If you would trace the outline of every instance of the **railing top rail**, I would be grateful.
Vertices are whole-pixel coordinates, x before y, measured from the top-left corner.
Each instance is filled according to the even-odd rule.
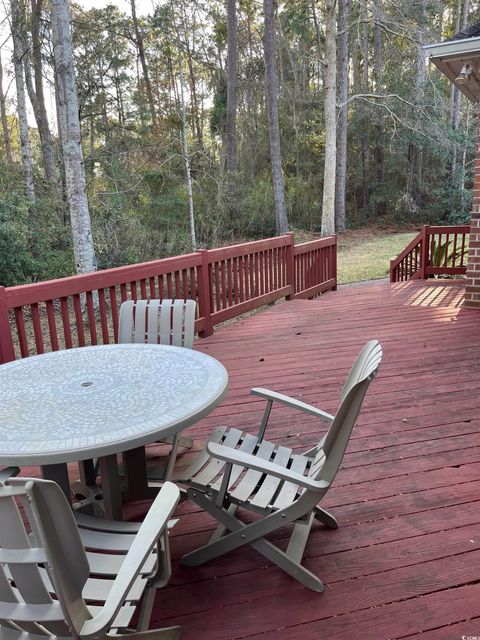
[[[290,235],[283,235],[277,237],[233,245],[209,250],[208,252],[209,262],[214,262],[234,257],[238,257],[262,251],[289,245],[292,243],[292,239]]]
[[[433,226],[427,226],[428,235],[440,233],[444,234],[448,233],[449,234],[464,234],[470,232],[470,225],[437,225]]]
[[[152,277],[174,271],[192,268],[201,264],[201,253],[197,252],[179,256],[107,269],[85,274],[75,275],[53,280],[32,283],[5,288],[8,308],[13,308],[27,304],[32,304],[43,301],[82,293]]]
[[[417,246],[419,245],[422,240],[423,236],[423,231],[420,231],[410,242],[402,251],[398,256],[390,261],[390,269],[394,269],[397,265],[401,263],[404,258]]]
[[[294,246],[294,255],[302,254],[314,250],[329,246],[332,246],[336,244],[336,236],[334,235],[332,236],[328,236],[323,238],[317,239],[300,244]]]

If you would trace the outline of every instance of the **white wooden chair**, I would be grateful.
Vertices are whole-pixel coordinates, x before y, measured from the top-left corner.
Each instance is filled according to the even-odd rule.
[[[179,299],[174,300],[166,299],[162,300],[153,299],[149,300],[127,300],[120,305],[118,343],[150,343],[163,344],[188,348],[193,348],[196,301]]]
[[[214,431],[200,456],[176,481],[188,487],[188,496],[220,522],[208,544],[184,556],[181,563],[196,566],[246,544],[252,547],[310,589],[322,592],[324,588],[320,579],[301,564],[304,551],[314,517],[329,528],[337,528],[335,517],[317,505],[331,485],[342,461],[349,438],[370,382],[377,373],[382,357],[381,345],[374,339],[366,344],[360,353],[342,389],[339,408],[334,416],[305,403],[266,389],[252,389],[252,394],[267,399],[267,406],[257,436],[232,428],[219,428]],[[292,449],[264,440],[264,436],[273,402],[277,402],[312,415],[330,424],[328,431],[314,448],[302,454],[295,453]],[[281,550],[265,538],[269,533],[292,522],[293,529],[286,551]],[[235,515],[239,506],[261,517],[248,524]]]
[[[179,499],[179,489],[171,483],[164,484],[143,523],[102,522],[86,516],[84,525],[78,526],[66,498],[56,483],[45,480],[9,477],[18,470],[9,469],[0,473],[0,640],[104,640],[126,631],[133,640],[177,640],[180,636],[180,626],[147,632],[156,589],[167,584],[171,572],[167,524]],[[128,628],[138,602],[143,597],[136,633]]]
[[[163,344],[193,349],[196,302],[192,300],[177,299],[173,300],[167,299],[161,300],[151,299],[149,300],[128,300],[123,302],[120,307],[119,318],[118,343],[144,343]],[[189,449],[193,446],[193,439],[176,434],[160,441],[172,445],[163,479],[167,479],[171,477],[178,453],[179,446]],[[160,478],[152,477],[151,479],[155,480]]]

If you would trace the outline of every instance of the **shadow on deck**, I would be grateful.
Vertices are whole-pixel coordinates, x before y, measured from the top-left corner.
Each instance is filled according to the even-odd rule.
[[[197,348],[221,360],[230,373],[230,390],[225,402],[210,416],[190,430],[199,444],[215,425],[233,425],[255,432],[261,418],[263,404],[249,395],[251,386],[266,386],[334,412],[342,382],[361,346],[370,338],[379,338],[385,352],[380,374],[370,388],[342,466],[325,503],[339,519],[339,529],[332,532],[314,524],[304,559],[305,565],[318,574],[327,585],[324,595],[308,591],[247,547],[199,568],[184,568],[175,562],[171,584],[158,595],[152,623],[183,625],[183,640],[223,640],[241,638],[287,640],[420,638],[424,640],[452,640],[480,632],[480,313],[462,308],[463,285],[457,281],[381,283],[329,293],[316,300],[284,303],[241,321],[196,344]],[[316,443],[324,425],[282,407],[274,410],[267,437],[304,449]],[[215,524],[187,501],[179,507],[180,521],[172,533],[172,550],[175,558],[205,542]],[[182,456],[179,463],[188,464],[195,451]]]

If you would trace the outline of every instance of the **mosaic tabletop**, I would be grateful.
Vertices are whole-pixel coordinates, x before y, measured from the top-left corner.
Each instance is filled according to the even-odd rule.
[[[134,448],[179,431],[193,424],[219,404],[227,389],[228,376],[224,367],[214,358],[193,350],[170,346],[141,344],[122,344],[118,345],[92,346],[49,353],[14,361],[0,366],[0,465],[54,464],[101,456]]]

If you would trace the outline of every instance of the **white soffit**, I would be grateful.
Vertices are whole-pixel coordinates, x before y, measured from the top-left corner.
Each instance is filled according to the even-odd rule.
[[[439,68],[449,79],[470,101],[475,103],[480,102],[480,37],[474,37],[428,45],[423,48],[429,60]],[[458,83],[456,80],[461,72],[464,65],[469,63],[473,65],[474,71],[469,80],[463,83]]]

